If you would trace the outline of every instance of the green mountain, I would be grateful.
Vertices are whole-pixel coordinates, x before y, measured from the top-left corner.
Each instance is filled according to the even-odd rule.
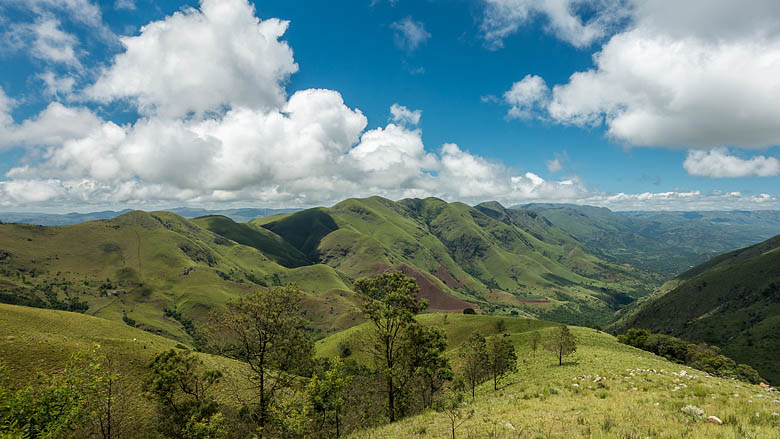
[[[78,213],[74,212],[65,214],[37,213],[33,212],[0,212],[0,223],[20,223],[49,226],[70,225],[80,224],[84,222],[105,219],[111,219],[131,211],[130,209],[119,211],[107,211],[84,213]],[[165,210],[187,218],[192,218],[215,215],[225,216],[237,222],[247,222],[257,218],[292,212],[300,209],[243,208],[235,209],[211,210],[197,208],[180,207]]]
[[[669,334],[693,341],[702,341],[721,347],[724,354],[740,362],[751,365],[762,375],[774,383],[780,382],[780,290],[780,235],[762,243],[721,255],[682,274],[675,281],[680,283],[669,292],[649,299],[634,312],[617,323],[617,329],[636,327]]]
[[[0,302],[63,309],[87,309],[88,314],[117,321],[134,321],[139,327],[158,334],[186,341],[191,340],[181,323],[165,316],[164,308],[175,309],[197,324],[205,319],[211,310],[217,309],[228,301],[264,286],[294,282],[308,292],[305,305],[312,328],[326,332],[350,326],[359,320],[349,277],[325,264],[312,265],[294,248],[267,230],[235,223],[224,217],[209,217],[191,221],[171,213],[134,211],[109,220],[95,221],[69,226],[49,227],[20,224],[0,224]]]
[[[593,252],[613,262],[624,263],[669,276],[676,275],[721,253],[762,241],[780,233],[780,211],[686,212],[613,212],[606,208],[565,204],[528,204],[519,208],[540,213],[554,225],[571,235]]]
[[[370,276],[392,267],[416,271],[440,290],[431,297],[455,298],[473,303],[487,312],[530,314],[563,321],[585,323],[603,323],[610,320],[615,310],[652,291],[660,278],[649,273],[605,261],[589,253],[576,240],[535,212],[510,210],[493,201],[473,207],[460,203],[448,203],[434,198],[393,201],[378,197],[365,199],[348,199],[330,208],[316,208],[290,214],[254,220],[250,224],[268,229],[278,235],[312,260],[337,269],[352,278]]]

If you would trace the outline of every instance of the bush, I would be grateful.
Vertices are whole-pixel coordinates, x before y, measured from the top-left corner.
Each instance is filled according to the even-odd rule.
[[[630,329],[627,333],[617,336],[620,342],[654,353],[675,362],[699,369],[715,376],[737,379],[755,384],[760,383],[762,379],[756,370],[751,367],[743,364],[737,365],[735,361],[719,353],[719,348],[702,343],[697,345],[678,338],[662,334],[655,334],[643,329]]]
[[[475,315],[476,313],[474,309],[472,308],[466,308],[463,310],[463,314],[468,315]]]

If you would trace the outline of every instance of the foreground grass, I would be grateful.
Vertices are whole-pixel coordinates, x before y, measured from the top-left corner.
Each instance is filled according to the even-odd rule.
[[[707,376],[702,372],[675,364],[643,351],[619,344],[613,336],[585,328],[571,328],[579,341],[577,353],[569,357],[567,363],[560,367],[550,354],[541,350],[534,353],[528,348],[530,332],[512,332],[509,336],[518,349],[519,370],[504,381],[498,392],[494,392],[490,382],[481,386],[474,401],[468,400],[463,413],[473,410],[473,415],[455,432],[458,438],[697,438],[780,438],[780,394],[766,391],[759,386]],[[429,411],[393,424],[352,434],[352,438],[395,438],[406,437],[451,438],[449,419],[444,413]],[[689,405],[699,407],[708,416],[718,416],[725,424],[716,425],[686,414],[682,409]],[[457,369],[458,350],[457,346],[449,353]]]
[[[72,354],[87,352],[93,345],[112,360],[112,372],[120,374],[119,387],[122,392],[123,407],[128,408],[115,415],[134,425],[132,437],[154,437],[154,411],[151,402],[143,396],[142,384],[148,373],[147,365],[155,355],[173,348],[179,349],[185,347],[173,340],[162,337],[116,322],[75,313],[0,304],[0,363],[6,367],[6,374],[0,377],[12,389],[21,388],[32,383],[37,372],[52,374],[60,373]],[[220,402],[236,406],[236,400],[245,396],[247,371],[245,364],[222,357],[201,353],[195,353],[207,369],[221,370],[225,377],[216,389]]]

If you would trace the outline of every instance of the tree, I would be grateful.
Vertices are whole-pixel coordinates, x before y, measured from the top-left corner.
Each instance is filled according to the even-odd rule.
[[[410,376],[407,366],[401,359],[406,331],[417,324],[413,317],[427,307],[427,301],[417,299],[419,288],[415,280],[406,276],[402,272],[384,273],[372,279],[363,278],[355,281],[355,290],[363,296],[363,312],[371,321],[373,329],[368,336],[366,350],[373,358],[378,371],[383,380],[387,397],[387,408],[390,423],[396,421],[396,400]]]
[[[570,332],[568,327],[564,325],[560,325],[552,330],[552,332],[545,343],[543,348],[555,354],[559,361],[559,366],[562,365],[562,358],[576,352],[576,344],[577,342],[575,336]]]
[[[144,389],[148,397],[156,403],[158,419],[157,428],[162,435],[169,438],[184,439],[202,439],[225,436],[222,414],[219,413],[219,405],[209,391],[222,377],[221,372],[214,370],[204,370],[203,363],[190,352],[181,352],[172,348],[155,356],[149,364],[150,373],[144,382]]]
[[[409,369],[417,374],[421,399],[424,408],[432,407],[434,396],[442,387],[445,381],[452,380],[453,374],[449,361],[444,355],[447,345],[446,336],[443,330],[435,327],[426,328],[419,325],[413,325],[407,332],[405,355],[409,363]]]
[[[535,354],[538,348],[541,343],[542,339],[541,335],[538,331],[534,331],[531,336],[530,342],[530,346],[535,356]]]
[[[491,338],[488,344],[488,357],[487,368],[489,373],[493,380],[494,390],[497,390],[499,381],[509,373],[517,370],[517,358],[514,347],[510,341],[506,338],[501,336],[496,336]]]
[[[59,438],[78,437],[85,434],[88,427],[90,415],[94,406],[96,381],[96,370],[99,366],[95,360],[96,346],[89,351],[72,355],[61,374],[50,374],[39,372],[26,387],[12,391],[0,385],[0,435],[7,433],[11,437],[38,438]]]
[[[306,374],[311,363],[313,347],[304,330],[304,321],[301,317],[300,303],[304,292],[291,285],[281,287],[271,287],[228,303],[224,311],[212,314],[209,326],[209,344],[222,354],[246,363],[251,371],[249,379],[255,387],[258,397],[256,419],[262,435],[268,421],[271,407],[279,390],[293,385],[295,374]]]
[[[463,348],[463,359],[464,377],[471,390],[473,400],[475,397],[475,390],[476,386],[483,382],[486,375],[486,365],[488,362],[487,344],[485,339],[480,333],[475,331],[470,336]]]
[[[345,403],[345,393],[352,380],[352,376],[347,375],[343,362],[339,359],[330,360],[328,370],[320,375],[322,376],[314,375],[307,386],[307,396],[312,408],[320,417],[322,424],[330,423],[334,424],[336,437],[340,437],[340,417],[343,411]]]
[[[464,407],[463,394],[456,390],[452,389],[447,392],[445,397],[437,403],[437,409],[442,412],[445,413],[449,421],[451,429],[451,435],[452,439],[456,438],[456,431],[463,423],[474,415],[474,409],[466,410]]]
[[[496,323],[495,325],[497,334],[501,334],[505,333],[507,329],[506,322],[504,319],[499,319]]]

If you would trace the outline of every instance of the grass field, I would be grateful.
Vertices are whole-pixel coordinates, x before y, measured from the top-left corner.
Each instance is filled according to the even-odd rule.
[[[539,329],[544,336],[551,324],[508,318],[507,325],[511,340],[518,350],[519,370],[506,379],[496,393],[491,382],[481,385],[473,402],[467,397],[463,412],[467,419],[455,433],[458,438],[684,438],[708,439],[745,438],[776,439],[780,428],[780,393],[766,391],[759,386],[707,376],[702,372],[675,364],[643,351],[619,343],[610,335],[587,328],[571,328],[578,339],[578,350],[559,367],[555,358],[541,349],[535,353],[530,350],[529,337],[533,330]],[[443,412],[428,411],[383,427],[354,433],[351,438],[451,438],[451,425]],[[481,316],[450,316],[451,321],[443,326],[450,340],[451,348],[448,353],[457,370],[460,344],[472,330],[478,329],[484,334],[495,334],[495,319]],[[333,355],[335,346],[346,339],[355,339],[360,327],[321,341],[317,352]],[[687,406],[699,407],[707,416],[718,416],[725,424],[716,425],[686,414],[682,409]],[[440,323],[442,316],[426,315],[420,318],[424,324]]]

